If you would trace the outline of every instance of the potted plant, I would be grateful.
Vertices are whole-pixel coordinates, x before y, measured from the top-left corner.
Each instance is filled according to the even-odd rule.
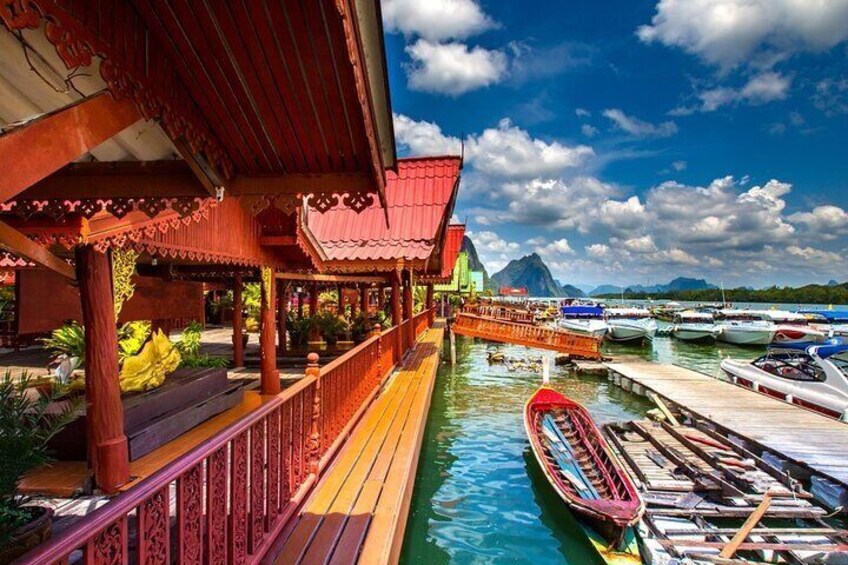
[[[331,347],[336,347],[340,335],[347,331],[348,327],[347,323],[343,318],[332,313],[332,312],[325,311],[317,315],[316,320],[316,324],[328,346]]]
[[[354,343],[357,344],[364,342],[367,338],[372,326],[368,315],[362,312],[358,312],[355,316],[352,317],[350,324],[351,337]]]
[[[48,441],[77,416],[83,400],[79,397],[66,400],[60,410],[54,410],[51,405],[63,392],[60,387],[54,386],[50,394],[41,394],[29,386],[30,379],[27,373],[22,374],[20,379],[14,380],[8,369],[0,382],[0,562],[7,563],[21,556],[50,537],[52,530],[52,512],[50,508],[34,505],[31,497],[21,495],[18,491],[19,484],[25,474],[50,461],[47,446]]]
[[[313,318],[309,316],[305,316],[299,319],[296,312],[290,312],[287,318],[287,322],[286,326],[291,340],[291,345],[295,347],[307,345],[309,334],[314,322]]]

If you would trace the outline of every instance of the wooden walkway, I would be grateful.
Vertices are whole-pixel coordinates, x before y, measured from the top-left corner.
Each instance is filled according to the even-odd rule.
[[[334,463],[321,479],[298,516],[280,537],[276,549],[271,552],[278,564],[310,563],[361,563],[372,565],[397,562],[401,549],[422,439],[439,360],[444,331],[442,322],[436,322],[435,326],[426,332],[355,429]]]
[[[653,392],[701,417],[706,418],[728,431],[762,447],[777,453],[799,465],[848,486],[848,425],[806,409],[781,401],[719,379],[677,366],[643,362],[630,363],[608,363],[608,369],[630,382],[623,386],[641,392],[637,387]]]

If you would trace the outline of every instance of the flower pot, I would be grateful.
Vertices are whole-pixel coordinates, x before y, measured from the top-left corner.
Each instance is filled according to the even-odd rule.
[[[52,534],[52,525],[53,509],[34,505],[32,508],[33,520],[13,531],[9,542],[6,546],[0,547],[0,563],[9,563],[22,556],[32,549],[48,540]]]

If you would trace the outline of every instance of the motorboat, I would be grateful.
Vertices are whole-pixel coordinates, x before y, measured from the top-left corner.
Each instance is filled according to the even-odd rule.
[[[810,345],[795,345],[787,344],[771,347],[767,354],[751,362],[746,362],[728,359],[722,361],[721,368],[733,382],[767,395],[843,420],[848,419],[848,346],[839,339],[833,339],[824,344]]]
[[[645,340],[652,340],[657,331],[657,324],[647,309],[641,308],[607,308],[604,313],[605,318],[608,328],[606,336],[609,340],[617,342],[629,342]]]
[[[554,491],[588,531],[590,540],[607,563],[642,564],[633,528],[639,522],[645,507],[637,488],[609,446],[587,410],[581,405],[547,386],[542,386],[526,403],[524,411],[524,426],[534,457]],[[601,543],[594,543],[597,536]]]
[[[651,308],[651,311],[655,319],[671,322],[678,313],[685,310],[684,306],[678,302],[671,301],[662,305]]]
[[[713,314],[706,312],[688,311],[684,311],[676,314],[674,318],[671,333],[677,339],[684,341],[711,341],[715,340],[719,332],[719,330],[715,323]]]
[[[765,310],[760,312],[761,316],[775,325],[775,334],[773,339],[773,343],[778,344],[807,344],[820,343],[824,341],[828,338],[828,332],[816,328],[810,325],[808,320],[803,314],[779,310]]]
[[[805,316],[810,326],[826,333],[830,336],[837,337],[848,337],[848,310],[802,310],[798,313]]]
[[[715,315],[718,329],[717,340],[730,344],[750,346],[759,345],[768,345],[772,343],[776,331],[773,323],[763,318],[762,314],[756,311],[729,309],[719,309]]]
[[[604,310],[600,305],[593,303],[568,303],[560,308],[561,317],[558,324],[561,329],[583,335],[589,335],[598,338],[603,338],[609,329],[604,319]]]

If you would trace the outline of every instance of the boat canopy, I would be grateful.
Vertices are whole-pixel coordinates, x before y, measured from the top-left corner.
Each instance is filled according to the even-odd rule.
[[[821,359],[825,359],[834,355],[848,351],[848,344],[841,338],[835,337],[829,339],[822,343],[811,344],[810,342],[798,343],[787,343],[769,346],[770,351],[786,350],[799,351],[803,351],[810,355],[815,355]]]
[[[562,315],[567,318],[599,318],[603,316],[603,310],[600,306],[580,305],[568,305],[561,308]]]
[[[842,322],[848,322],[848,310],[801,310],[797,313],[807,316],[816,316],[824,319],[831,323]]]
[[[650,313],[647,309],[641,308],[609,308],[604,312],[608,317],[619,318],[645,318],[650,317]]]
[[[685,311],[675,314],[675,321],[707,322],[711,322],[714,321],[714,317],[712,313],[705,312],[691,311]]]
[[[771,321],[775,323],[785,322],[802,323],[806,323],[807,319],[803,314],[781,310],[750,310],[749,313],[759,316],[763,319]]]

